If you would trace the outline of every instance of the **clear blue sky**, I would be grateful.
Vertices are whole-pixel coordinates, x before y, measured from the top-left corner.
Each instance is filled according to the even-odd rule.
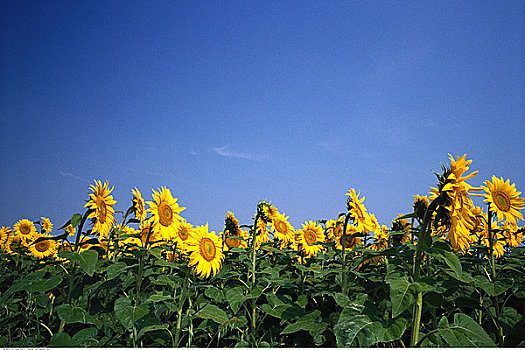
[[[345,194],[352,186],[366,196],[365,206],[389,227],[392,219],[411,210],[413,194],[427,194],[441,163],[449,164],[447,153],[468,156],[479,175],[469,182],[478,186],[493,174],[511,179],[525,193],[524,148],[525,127],[525,1],[398,1],[0,1],[0,225],[13,225],[18,219],[49,217],[58,229],[73,213],[82,211],[93,179],[110,180],[117,210],[126,210],[131,202],[131,188],[138,187],[147,201],[151,199],[151,188],[169,187],[181,206],[188,207],[181,215],[194,225],[210,224],[210,229],[221,232],[226,212],[232,210],[241,222],[247,224],[259,199],[270,199],[297,229],[303,221],[334,217],[345,208]]]

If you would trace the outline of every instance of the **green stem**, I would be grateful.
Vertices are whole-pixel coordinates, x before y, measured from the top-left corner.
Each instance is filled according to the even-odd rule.
[[[185,301],[187,297],[187,291],[189,276],[191,270],[190,268],[186,268],[186,273],[182,291],[180,297],[179,304],[177,307],[177,320],[175,337],[174,341],[175,347],[178,347],[179,345],[180,336],[181,332],[182,316],[182,312]]]
[[[345,294],[347,293],[347,281],[346,260],[346,229],[348,222],[350,219],[350,215],[348,212],[345,217],[341,239],[341,244],[343,249],[342,254],[341,278],[342,287],[342,293]]]
[[[495,283],[496,279],[496,273],[494,251],[494,239],[492,231],[492,218],[493,214],[490,208],[490,203],[488,203],[489,207],[488,212],[488,224],[489,244],[490,262],[492,274],[492,283]],[[499,322],[501,312],[499,303],[498,296],[494,296],[493,301],[495,305],[496,315],[496,326],[498,330],[498,340],[499,346],[504,346],[504,338],[503,329]]]
[[[429,205],[425,212],[418,242],[416,249],[416,257],[413,268],[413,274],[414,282],[419,282],[421,271],[421,264],[423,257],[422,246],[424,245],[427,238],[427,232],[432,216],[432,214],[437,207],[439,196]],[[411,333],[410,347],[415,347],[418,342],[423,302],[422,291],[419,291],[416,297],[413,310],[412,328]]]
[[[258,208],[257,212],[252,230],[252,237],[251,241],[252,249],[252,273],[251,277],[252,281],[250,289],[250,293],[252,294],[256,281],[256,240],[257,226],[258,220],[260,216],[259,210]],[[254,347],[257,339],[256,314],[257,306],[255,297],[252,300],[251,324],[252,336]]]

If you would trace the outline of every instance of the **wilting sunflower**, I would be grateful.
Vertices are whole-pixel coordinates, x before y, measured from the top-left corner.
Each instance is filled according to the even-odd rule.
[[[6,242],[5,246],[5,250],[6,250],[8,254],[15,255],[17,255],[23,249],[23,245],[21,241],[21,237],[19,235],[15,235],[13,236],[12,236],[10,241]]]
[[[116,222],[114,216],[115,212],[113,208],[116,202],[110,194],[113,190],[113,187],[109,190],[107,181],[103,184],[95,179],[95,185],[90,185],[90,189],[94,192],[89,195],[90,199],[85,206],[93,211],[88,216],[93,222],[92,234],[98,233],[101,237],[108,237],[111,228]]]
[[[50,220],[51,219],[47,218],[41,217],[42,221],[41,222],[41,227],[42,231],[46,233],[50,233],[52,229],[53,225]]]
[[[352,187],[349,192],[345,195],[351,197],[347,199],[347,207],[348,211],[356,226],[359,232],[366,233],[372,229],[370,219],[366,209],[363,203],[365,196],[359,199],[359,193],[356,194],[355,190]]]
[[[424,215],[429,205],[429,201],[427,196],[414,195],[414,196],[413,206],[414,212],[419,220],[422,221],[424,217]]]
[[[17,222],[14,226],[15,235],[19,236],[21,239],[21,243],[24,245],[28,245],[34,238],[37,232],[34,223],[26,219],[22,219]]]
[[[493,249],[493,254],[496,259],[500,257],[505,253],[504,246],[506,240],[505,236],[500,233],[500,228],[496,222],[492,222],[491,228],[492,226]],[[482,243],[487,247],[490,247],[489,235],[488,230],[488,226],[484,231]],[[490,258],[487,254],[484,258]]]
[[[13,236],[13,232],[8,226],[7,228],[2,226],[0,230],[0,250],[7,250],[7,248],[11,243]]]
[[[57,254],[58,249],[58,245],[55,240],[47,239],[49,240],[44,240],[36,243],[30,244],[28,248],[32,256],[38,259],[42,259]],[[35,240],[41,237],[52,237],[44,234],[35,234]]]
[[[521,232],[517,232],[518,228],[516,224],[509,223],[507,220],[503,225],[502,228],[503,230],[501,234],[505,237],[506,241],[506,244],[510,247],[517,247],[517,246],[521,245],[523,239],[523,235]]]
[[[283,243],[284,246],[294,242],[295,237],[294,236],[294,229],[288,221],[288,217],[286,217],[282,214],[278,213],[271,221],[271,226],[274,232],[274,237]]]
[[[132,201],[135,218],[139,219],[141,223],[146,217],[147,213],[146,213],[144,201],[141,195],[141,193],[135,186],[135,189],[132,189],[133,197]]]
[[[369,248],[373,250],[380,251],[385,250],[388,246],[388,240],[387,227],[383,224],[378,230],[374,231],[374,240],[373,244]]]
[[[177,199],[172,197],[171,191],[163,186],[158,192],[153,189],[152,198],[153,196],[154,201],[147,201],[150,207],[147,211],[152,214],[151,221],[153,225],[153,231],[160,234],[167,241],[171,239],[175,233],[182,219],[178,214],[187,208],[178,206]]]
[[[317,255],[320,251],[324,250],[324,246],[318,244],[320,243],[324,243],[326,239],[321,225],[316,225],[316,223],[312,221],[308,221],[304,224],[302,224],[303,228],[296,231],[295,236],[297,249],[303,252],[303,257],[308,258]]]
[[[208,278],[211,275],[215,276],[221,268],[224,257],[221,246],[221,241],[214,231],[208,232],[208,223],[204,226],[197,226],[188,239],[187,246],[187,250],[189,254],[189,261],[188,266],[195,266],[195,272],[204,278]]]
[[[490,210],[497,214],[498,221],[505,219],[511,223],[515,224],[521,219],[523,219],[523,215],[520,211],[525,205],[524,199],[518,196],[522,193],[515,190],[515,184],[510,184],[510,179],[507,179],[504,183],[503,178],[498,178],[493,175],[492,178],[492,182],[488,180],[484,182],[486,187],[482,186],[486,193],[484,201],[490,203]]]

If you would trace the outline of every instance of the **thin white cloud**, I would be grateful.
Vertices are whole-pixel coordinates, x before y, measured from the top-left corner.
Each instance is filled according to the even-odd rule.
[[[73,174],[71,172],[67,172],[59,171],[59,173],[61,176],[75,178],[73,179],[79,180],[83,182],[89,183],[90,181],[88,180]]]
[[[225,157],[233,158],[237,158],[253,160],[260,160],[268,158],[266,157],[248,153],[235,152],[226,150],[229,146],[224,146],[222,147],[214,147],[211,149],[219,155]]]
[[[188,154],[196,156],[197,154],[197,152],[193,150],[189,152],[188,153]]]

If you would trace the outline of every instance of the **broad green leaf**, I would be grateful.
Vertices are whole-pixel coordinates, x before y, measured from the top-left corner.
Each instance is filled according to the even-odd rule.
[[[474,283],[477,287],[482,289],[490,296],[495,296],[499,295],[503,293],[513,286],[511,281],[500,281],[498,280],[494,282],[489,281],[487,277],[482,275],[474,276]]]
[[[348,317],[342,314],[334,328],[338,348],[339,347],[369,347],[380,342],[389,342],[399,339],[405,332],[407,324],[406,320],[402,318],[398,318],[387,322],[383,321],[372,320],[368,315],[356,315]]]
[[[86,272],[89,276],[93,276],[94,272],[96,268],[96,264],[98,260],[98,253],[94,250],[87,250],[80,253],[64,251],[60,252],[57,256],[77,262],[84,272]]]
[[[100,344],[99,343],[98,336],[98,332],[97,328],[93,327],[89,327],[91,328],[86,328],[81,330],[74,335],[72,339],[74,343],[78,344],[78,346],[83,347],[95,347]]]
[[[154,294],[148,297],[147,301],[152,302],[158,302],[170,300],[173,300],[173,296],[169,295],[165,295],[161,293],[163,292],[159,292],[156,294]]]
[[[318,326],[319,328],[319,324],[320,323],[309,320],[303,321],[305,320],[301,320],[294,323],[287,325],[281,333],[282,335],[294,333],[301,330],[310,331],[315,331]]]
[[[68,323],[76,323],[93,324],[93,321],[89,313],[80,307],[67,304],[62,304],[56,308],[56,312],[61,320]]]
[[[107,280],[110,280],[116,277],[117,277],[129,268],[124,262],[120,261],[110,265],[106,268],[107,276],[106,275]]]
[[[207,304],[204,308],[198,311],[194,316],[194,318],[210,319],[217,323],[222,324],[228,321],[229,319],[226,313],[221,309],[215,305],[211,304]]]
[[[62,281],[62,277],[58,275],[54,275],[47,279],[42,280],[38,281],[31,281],[26,283],[24,288],[28,291],[33,292],[44,292],[49,291],[54,288],[58,286]]]
[[[49,346],[56,347],[60,347],[64,348],[69,347],[74,347],[78,345],[72,339],[67,333],[63,332],[58,332],[60,333],[53,334],[53,335],[50,340],[49,345]]]
[[[228,300],[230,307],[232,310],[234,314],[236,314],[240,308],[242,304],[245,299],[245,297],[243,294],[243,288],[239,287],[233,287],[235,288],[228,289],[226,292],[226,299]]]
[[[82,215],[78,213],[75,213],[71,219],[71,223],[72,227],[77,227],[80,223],[82,219]]]
[[[439,328],[439,334],[449,346],[454,347],[496,347],[496,345],[481,326],[469,316],[461,313],[454,314],[454,323],[445,328]],[[440,327],[444,324],[440,322]]]
[[[114,308],[115,315],[117,318],[126,329],[131,330],[136,321],[137,321],[149,313],[149,311],[147,307],[143,305],[133,306],[131,302],[128,298],[122,296],[115,301]]]
[[[344,308],[346,306],[350,303],[350,301],[347,295],[343,293],[338,292],[333,294],[335,295],[333,296],[335,301],[339,306]]]
[[[153,331],[162,330],[169,330],[169,325],[167,324],[163,324],[165,325],[151,325],[141,328],[138,334],[137,338],[140,339],[145,333]]]
[[[396,279],[387,279],[386,281],[390,286],[390,298],[392,305],[392,317],[394,318],[401,314],[408,308],[413,305],[414,301],[414,297],[412,293],[410,287],[411,285],[406,278],[398,278]]]

